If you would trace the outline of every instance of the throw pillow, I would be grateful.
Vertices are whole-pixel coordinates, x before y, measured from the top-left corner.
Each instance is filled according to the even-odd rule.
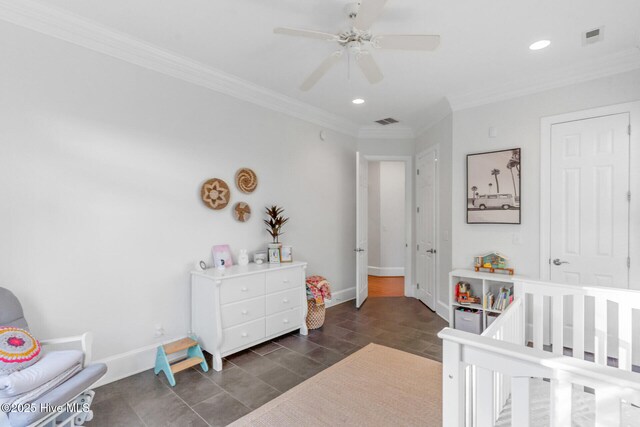
[[[0,327],[0,375],[7,375],[13,373],[32,365],[38,361],[42,355],[40,343],[27,331],[23,329],[11,327]]]

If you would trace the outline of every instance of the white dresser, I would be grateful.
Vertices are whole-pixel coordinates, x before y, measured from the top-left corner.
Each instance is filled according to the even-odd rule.
[[[198,338],[203,349],[213,355],[213,368],[217,371],[222,370],[222,362],[220,358],[300,328],[300,334],[307,335],[307,329],[305,320],[307,312],[305,282],[306,263],[300,262],[278,264],[267,264],[257,265],[252,263],[246,266],[233,266],[222,272],[212,269],[192,272],[192,331]]]

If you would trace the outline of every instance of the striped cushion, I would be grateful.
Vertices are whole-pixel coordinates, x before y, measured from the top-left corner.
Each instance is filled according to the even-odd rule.
[[[41,345],[30,333],[23,329],[12,327],[0,327],[0,375],[7,375],[25,368],[37,362],[41,356]]]

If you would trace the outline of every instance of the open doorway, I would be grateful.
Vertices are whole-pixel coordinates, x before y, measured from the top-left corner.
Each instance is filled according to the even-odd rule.
[[[370,297],[400,297],[405,295],[406,235],[407,229],[405,220],[406,216],[406,165],[404,161],[390,160],[369,160],[368,165],[368,292]]]

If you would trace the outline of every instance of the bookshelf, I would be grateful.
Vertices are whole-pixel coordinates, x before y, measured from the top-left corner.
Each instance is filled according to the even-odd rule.
[[[457,308],[462,307],[476,310],[480,313],[481,321],[481,332],[487,327],[487,317],[488,313],[501,314],[503,310],[498,310],[490,308],[484,308],[482,303],[461,304],[456,301],[455,294],[456,286],[458,282],[463,281],[470,284],[473,296],[479,296],[482,300],[487,293],[491,292],[497,296],[501,287],[512,288],[514,281],[522,279],[522,277],[496,273],[476,272],[473,270],[457,269],[449,272],[449,286],[450,302],[449,322],[451,327],[455,329],[455,312]]]

